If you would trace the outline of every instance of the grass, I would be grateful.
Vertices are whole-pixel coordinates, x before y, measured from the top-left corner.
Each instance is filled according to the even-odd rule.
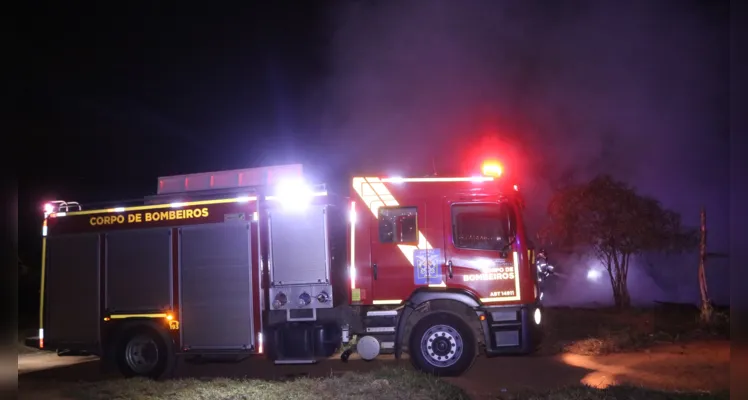
[[[330,399],[453,400],[470,399],[465,392],[454,386],[430,376],[403,369],[384,369],[371,373],[347,373],[343,375],[319,379],[303,378],[287,381],[216,379],[206,380],[188,379],[159,382],[142,379],[124,379],[77,385],[64,394],[70,398],[91,400],[102,399],[136,399],[141,400],[172,399],[176,400],[231,399],[275,400]]]
[[[702,393],[668,392],[630,386],[614,386],[604,389],[598,389],[582,385],[562,388],[547,392],[530,392],[502,395],[496,398],[498,400],[698,400],[730,400],[729,392],[717,393]]]
[[[172,400],[202,400],[207,399],[256,400],[351,399],[424,400],[466,400],[471,399],[463,390],[431,376],[403,369],[383,369],[372,373],[347,373],[342,376],[316,379],[310,378],[300,378],[289,381],[240,380],[223,378],[206,380],[188,379],[159,382],[138,378],[79,384],[63,393],[71,399],[95,400],[99,399]],[[713,393],[695,393],[662,391],[630,386],[615,386],[604,389],[598,389],[583,385],[576,385],[545,392],[533,391],[500,394],[495,400],[686,400],[729,399],[729,392]]]
[[[656,344],[686,342],[692,340],[729,339],[729,311],[720,310],[716,311],[714,324],[706,326],[698,321],[698,309],[694,307],[675,305],[664,305],[658,307],[634,309],[623,311],[607,308],[586,309],[582,308],[548,308],[545,313],[546,336],[541,353],[550,354],[565,352],[586,355],[597,355],[645,349]]]

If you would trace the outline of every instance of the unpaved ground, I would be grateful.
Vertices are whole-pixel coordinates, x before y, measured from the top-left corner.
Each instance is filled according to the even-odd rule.
[[[479,358],[472,369],[462,377],[447,379],[463,388],[476,398],[487,398],[503,392],[513,392],[529,389],[549,389],[580,383],[601,387],[625,383],[667,390],[725,390],[729,388],[730,345],[728,341],[713,341],[676,345],[660,346],[644,352],[591,356],[568,354],[553,356]],[[92,381],[117,378],[116,374],[101,374],[95,358],[59,357],[53,354],[19,355],[19,399],[55,399],[64,387],[80,381]],[[332,359],[313,366],[274,366],[263,360],[252,359],[236,364],[180,365],[179,377],[247,377],[265,379],[282,379],[297,376],[327,376],[348,371],[366,371],[386,366],[409,366],[408,359],[397,362],[391,358],[383,358],[373,362],[365,362],[352,358],[348,364]]]

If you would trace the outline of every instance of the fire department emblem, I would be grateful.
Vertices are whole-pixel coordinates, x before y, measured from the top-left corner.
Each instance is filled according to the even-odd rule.
[[[442,283],[443,278],[442,274],[441,261],[442,259],[440,249],[416,249],[414,252],[414,283],[417,285],[438,284]]]

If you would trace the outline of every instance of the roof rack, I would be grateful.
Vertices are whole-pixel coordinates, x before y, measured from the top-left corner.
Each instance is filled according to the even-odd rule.
[[[289,164],[274,166],[200,173],[159,177],[157,194],[135,199],[115,201],[99,202],[87,204],[87,208],[93,210],[190,201],[208,200],[255,195],[262,191],[261,188],[271,186],[285,179],[303,178],[302,164]],[[57,200],[47,203],[53,206],[52,212],[57,213],[61,212],[82,211],[82,206],[78,202]],[[325,184],[316,184],[311,187],[314,193],[328,192]]]
[[[303,178],[303,169],[301,164],[284,165],[200,173],[159,177],[158,182],[157,195],[161,195],[194,192],[204,192],[212,190],[238,190],[261,186],[273,185],[284,179]]]

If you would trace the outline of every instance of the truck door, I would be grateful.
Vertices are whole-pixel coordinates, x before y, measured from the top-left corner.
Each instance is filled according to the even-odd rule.
[[[465,289],[477,294],[483,302],[495,302],[519,300],[519,274],[515,262],[511,244],[515,239],[515,216],[513,208],[509,204],[496,201],[462,201],[446,200],[444,208],[444,231],[447,238],[445,246],[447,286]]]
[[[405,299],[417,287],[414,278],[414,255],[418,255],[417,251],[421,238],[421,232],[425,227],[425,210],[423,206],[408,205],[406,206],[394,206],[380,207],[377,211],[377,216],[372,216],[372,221],[370,225],[372,284],[372,298],[376,304],[393,304]]]

